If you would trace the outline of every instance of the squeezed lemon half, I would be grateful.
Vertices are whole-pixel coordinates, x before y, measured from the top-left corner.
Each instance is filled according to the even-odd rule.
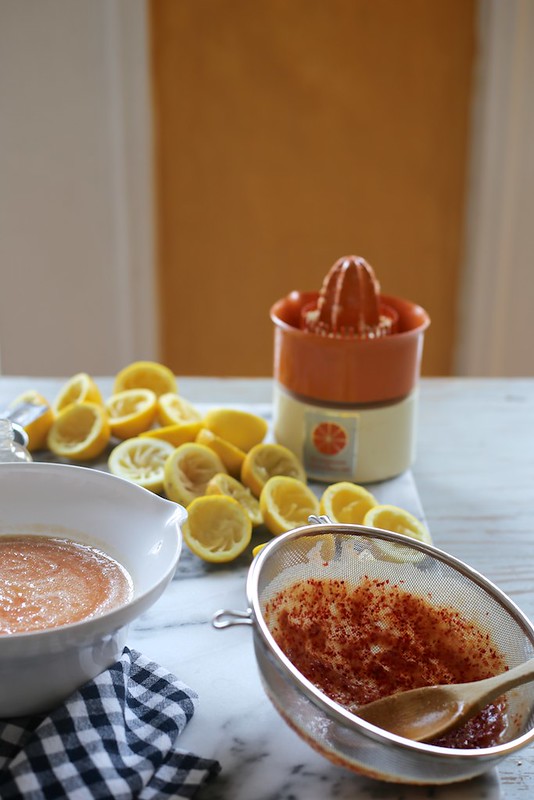
[[[75,461],[94,460],[104,452],[110,440],[111,432],[107,413],[103,406],[95,403],[85,402],[76,402],[65,407],[57,416],[52,424],[48,434],[47,441],[48,448],[55,454],[60,457]]]
[[[117,445],[112,451],[108,459],[108,467],[111,473],[120,477],[125,478],[142,487],[157,493],[162,492],[163,488],[165,463],[174,451],[174,446],[167,441],[142,437],[135,437],[126,440]]]
[[[264,521],[269,531],[274,535],[279,535],[300,526],[307,524],[309,515],[318,514],[319,508],[319,501],[311,489],[299,479],[292,477],[278,475],[272,477],[265,483],[260,496],[260,507]]]
[[[226,495],[234,498],[242,505],[250,518],[253,526],[260,525],[263,521],[263,517],[260,508],[259,502],[245,486],[239,481],[228,474],[222,473],[217,473],[208,483],[206,489],[206,495]]]
[[[204,422],[205,427],[220,438],[230,443],[242,451],[247,452],[255,445],[263,441],[269,428],[265,419],[250,412],[238,409],[228,408],[217,408],[211,410],[205,415]]]
[[[220,457],[226,468],[229,474],[236,478],[240,476],[242,465],[245,458],[245,452],[241,450],[230,442],[218,436],[208,429],[203,427],[197,435],[196,440],[197,442],[205,445],[210,448]]]
[[[238,557],[246,548],[251,541],[252,524],[245,510],[236,499],[225,495],[216,494],[196,498],[188,507],[188,517],[183,526],[183,534],[185,542],[194,553],[206,561],[214,563],[223,563],[231,561]]]
[[[167,392],[177,392],[177,381],[172,371],[166,366],[157,362],[151,361],[137,361],[128,365],[118,372],[115,378],[113,390],[113,394],[129,389],[146,388],[152,390],[158,397]]]
[[[364,525],[378,528],[405,535],[426,543],[432,543],[429,531],[416,517],[404,509],[393,505],[380,505],[378,504],[368,510],[364,518]]]
[[[43,407],[44,410],[38,418],[24,426],[24,428],[28,436],[28,450],[31,452],[43,449],[47,446],[47,437],[52,424],[54,420],[54,413],[48,401],[39,393],[35,390],[31,389],[24,392],[16,398],[10,405],[12,409],[21,404],[28,404]]]
[[[175,449],[165,464],[164,485],[165,493],[169,499],[187,506],[196,498],[204,495],[208,484],[215,474],[226,472],[225,468],[219,456],[212,450],[204,445],[193,442],[182,444]]]
[[[364,525],[381,529],[404,535],[428,544],[432,544],[432,539],[430,533],[423,523],[405,509],[392,505],[376,505],[367,512],[364,518]],[[373,551],[386,560],[398,562],[417,561],[423,558],[423,554],[417,550],[395,543],[374,539],[372,543]]]
[[[89,402],[103,405],[102,397],[99,389],[92,377],[84,372],[80,372],[70,378],[64,383],[52,404],[52,408],[55,415],[71,404],[81,402]]]
[[[370,492],[360,485],[346,481],[330,484],[324,491],[320,499],[320,513],[327,515],[333,523],[342,524],[362,524],[366,513],[378,503],[375,497]]]
[[[202,427],[202,422],[183,422],[155,428],[145,431],[140,436],[161,439],[169,442],[176,447],[187,442],[194,442],[198,433]]]
[[[157,414],[159,422],[163,426],[167,426],[175,424],[182,424],[188,422],[201,422],[202,416],[192,403],[174,392],[168,392],[158,397],[158,410]]]
[[[150,428],[155,418],[157,407],[157,396],[151,389],[129,389],[114,394],[106,401],[105,405],[109,418],[112,436],[121,439],[128,439],[136,436]]]
[[[306,473],[299,459],[286,447],[278,444],[268,443],[258,443],[246,454],[241,471],[241,480],[252,492],[256,497],[260,496],[263,488],[269,479],[274,476],[285,476],[294,478],[306,484]]]

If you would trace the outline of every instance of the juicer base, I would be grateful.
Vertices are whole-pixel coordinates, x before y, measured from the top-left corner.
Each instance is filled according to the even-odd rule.
[[[302,462],[308,478],[329,483],[346,480],[362,483],[369,483],[388,479],[400,474],[411,466],[415,455],[415,425],[418,393],[416,388],[400,401],[352,406],[327,407],[311,400],[296,396],[275,381],[273,400],[274,436],[276,441],[290,449]]]

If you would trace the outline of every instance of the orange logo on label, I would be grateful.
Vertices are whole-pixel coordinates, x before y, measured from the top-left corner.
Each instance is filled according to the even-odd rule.
[[[346,445],[348,439],[346,430],[338,424],[331,422],[322,422],[314,427],[312,434],[313,445],[320,454],[327,455],[335,455],[342,451]]]

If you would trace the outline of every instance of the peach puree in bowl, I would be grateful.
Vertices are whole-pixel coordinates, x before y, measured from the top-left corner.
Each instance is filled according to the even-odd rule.
[[[112,573],[112,584],[121,575],[125,582],[111,605],[102,604],[103,592],[95,586],[85,599],[90,601],[83,614],[74,611],[71,591],[68,603],[72,605],[66,617],[56,618],[51,628],[34,608],[29,615],[39,628],[31,631],[28,619],[17,629],[0,635],[0,717],[20,716],[48,710],[57,705],[77,688],[107,668],[118,659],[127,640],[128,625],[156,602],[174,576],[182,548],[181,526],[187,515],[184,508],[130,482],[98,469],[61,464],[32,462],[17,464],[0,464],[0,545],[21,537],[25,543],[32,539],[30,551],[49,546],[52,539],[77,543],[92,564],[84,582],[94,583],[94,563],[100,563],[100,580],[106,582]],[[63,585],[43,594],[51,605],[52,618],[64,601],[53,594],[69,588],[68,569],[63,576]],[[13,601],[18,590],[13,572],[11,587],[4,588],[4,605],[6,592],[11,592]]]

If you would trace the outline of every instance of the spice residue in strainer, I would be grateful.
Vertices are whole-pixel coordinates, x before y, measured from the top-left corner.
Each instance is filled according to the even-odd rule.
[[[438,683],[458,683],[486,678],[506,670],[506,661],[487,631],[449,606],[436,604],[429,595],[418,595],[404,588],[402,580],[397,582],[372,576],[372,571],[355,584],[340,578],[305,578],[292,583],[271,596],[264,609],[264,618],[276,642],[297,669],[329,698],[357,714],[357,707],[395,692]],[[492,746],[501,742],[507,725],[506,700],[501,698],[485,708],[467,723],[433,744],[445,747],[468,749]]]

